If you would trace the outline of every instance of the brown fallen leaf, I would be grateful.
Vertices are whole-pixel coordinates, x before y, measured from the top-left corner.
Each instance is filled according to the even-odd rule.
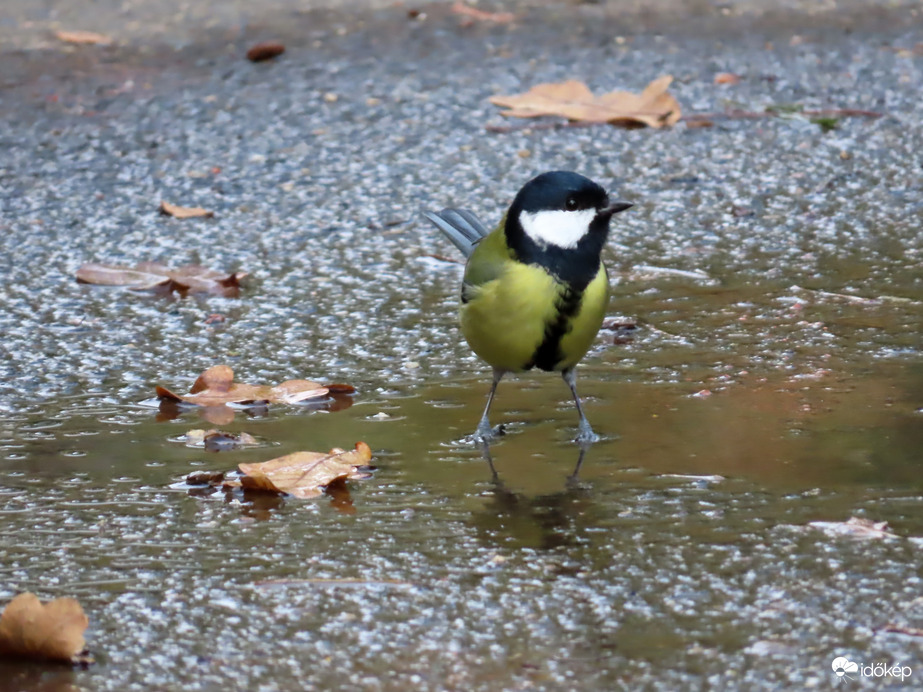
[[[469,20],[503,24],[513,22],[515,18],[514,14],[509,12],[491,12],[478,9],[457,1],[452,6],[450,11],[455,14],[465,17]]]
[[[209,293],[226,297],[238,297],[241,279],[247,276],[247,272],[237,272],[229,274],[195,265],[189,265],[173,269],[156,262],[142,262],[132,268],[96,263],[86,263],[77,270],[76,277],[78,282],[97,285],[119,286],[137,290],[150,290],[160,293],[168,294],[175,291],[181,295],[192,293]]]
[[[81,266],[76,273],[77,282],[97,285],[122,286],[142,290],[147,290],[166,287],[171,281],[170,277],[162,273],[156,273],[111,265],[96,263],[88,263]]]
[[[188,395],[180,395],[160,386],[156,386],[156,394],[159,398],[177,402],[184,402],[205,407],[209,407],[232,403],[264,402],[269,403],[295,403],[308,399],[326,396],[330,390],[318,383],[305,380],[290,380],[275,386],[246,384],[234,382],[233,370],[228,365],[215,365],[204,372],[197,378]]]
[[[869,519],[852,517],[845,522],[835,522],[819,521],[809,522],[807,526],[820,530],[831,536],[839,536],[858,539],[889,539],[898,538],[898,535],[889,531],[887,522],[875,522]]]
[[[624,91],[614,91],[597,97],[583,82],[574,80],[558,83],[539,84],[523,94],[490,97],[491,103],[509,109],[500,113],[505,116],[528,118],[550,115],[563,117],[572,121],[592,123],[609,123],[624,127],[648,126],[658,128],[675,124],[681,118],[681,109],[678,102],[667,90],[673,79],[671,75],[664,75],[649,83],[640,95]]]
[[[269,400],[275,403],[281,403],[292,404],[315,398],[330,393],[330,388],[311,381],[305,380],[289,380],[272,387],[273,398]]]
[[[610,341],[614,345],[625,345],[633,342],[639,326],[635,323],[613,318],[606,318],[600,328],[600,331],[608,331],[615,332]]]
[[[343,383],[330,383],[322,385],[327,388],[331,394],[338,395],[350,395],[355,393],[356,391],[355,387],[351,385]]]
[[[741,79],[738,75],[732,73],[722,72],[716,74],[714,78],[714,83],[724,85],[735,85],[740,83]]]
[[[84,633],[88,625],[88,619],[79,603],[73,598],[59,598],[44,604],[34,594],[27,592],[18,595],[8,604],[0,617],[0,656],[71,661],[85,648]]]
[[[316,497],[322,494],[323,488],[338,479],[364,479],[371,476],[365,468],[371,459],[371,450],[365,442],[357,442],[354,450],[347,451],[337,448],[331,449],[329,453],[309,452],[297,452],[264,462],[237,465],[243,475],[240,479],[240,486],[244,489],[288,494],[301,499]],[[235,485],[226,481],[226,487]]]
[[[145,262],[137,265],[137,269],[153,272],[160,271],[166,271],[171,279],[183,290],[194,293],[211,293],[234,298],[239,292],[240,280],[247,276],[248,272],[237,272],[229,274],[197,265],[186,265],[172,270],[159,263]]]
[[[197,218],[210,218],[214,217],[214,212],[198,207],[186,207],[175,205],[165,201],[161,201],[159,209],[161,214],[171,216],[178,219]]]
[[[269,60],[279,56],[285,52],[285,46],[281,42],[273,41],[268,41],[255,44],[248,50],[246,55],[247,59],[253,62],[259,62]]]
[[[112,38],[106,35],[90,31],[76,30],[56,30],[54,33],[55,37],[62,41],[67,43],[87,45],[110,45],[114,42]]]
[[[188,474],[185,479],[186,485],[216,485],[223,482],[225,475],[225,471],[195,471]]]

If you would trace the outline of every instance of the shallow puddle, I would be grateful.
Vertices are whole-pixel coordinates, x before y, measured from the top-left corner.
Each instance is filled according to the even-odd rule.
[[[7,417],[3,424],[1,567],[7,584],[41,583],[43,596],[77,596],[90,615],[89,644],[99,662],[87,672],[40,673],[37,668],[7,667],[22,685],[90,685],[99,689],[216,686],[230,675],[252,689],[267,675],[280,687],[436,687],[583,686],[636,686],[652,680],[681,687],[705,678],[719,685],[771,678],[799,685],[825,679],[833,655],[917,657],[918,639],[880,630],[920,620],[919,550],[923,542],[920,400],[923,370],[895,363],[870,364],[863,373],[748,374],[711,391],[698,382],[620,382],[607,353],[580,372],[589,417],[606,439],[584,452],[569,440],[577,421],[564,384],[555,375],[525,375],[502,383],[493,418],[508,430],[486,454],[463,439],[476,423],[488,384],[483,380],[448,380],[357,396],[353,406],[333,413],[286,407],[238,412],[226,429],[250,432],[266,446],[212,454],[175,441],[188,429],[210,425],[195,411],[161,422],[156,409],[76,397],[38,416]],[[374,477],[312,501],[183,490],[177,483],[193,470],[225,470],[299,449],[323,449],[364,439],[376,452]],[[895,537],[865,539],[832,536],[809,522],[845,522],[852,516],[887,522]]]

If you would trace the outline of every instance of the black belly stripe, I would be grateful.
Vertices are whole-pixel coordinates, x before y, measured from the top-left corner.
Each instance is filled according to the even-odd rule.
[[[576,289],[572,286],[565,286],[555,302],[556,314],[554,319],[546,323],[542,342],[535,351],[526,369],[537,367],[546,371],[552,371],[565,355],[560,350],[561,339],[572,329],[571,320],[577,313],[580,307],[584,291]]]

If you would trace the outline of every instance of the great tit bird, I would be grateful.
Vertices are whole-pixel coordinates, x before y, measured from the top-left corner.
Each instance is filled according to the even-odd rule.
[[[488,414],[499,382],[506,373],[525,371],[536,367],[546,371],[560,371],[574,398],[579,418],[578,443],[598,440],[586,418],[577,392],[575,367],[589,349],[603,321],[609,298],[608,274],[601,260],[601,251],[608,237],[610,217],[633,206],[626,202],[611,202],[604,188],[580,174],[564,171],[552,171],[536,176],[521,188],[498,226],[490,232],[472,212],[456,209],[423,213],[467,258],[461,294],[460,320],[462,333],[475,353],[493,367],[493,380],[485,410],[473,437],[484,442],[492,437]]]

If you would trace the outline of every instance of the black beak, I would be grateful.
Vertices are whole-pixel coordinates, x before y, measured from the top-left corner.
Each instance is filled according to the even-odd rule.
[[[613,203],[597,212],[596,218],[608,220],[613,215],[626,210],[632,207],[633,203],[619,201]]]

